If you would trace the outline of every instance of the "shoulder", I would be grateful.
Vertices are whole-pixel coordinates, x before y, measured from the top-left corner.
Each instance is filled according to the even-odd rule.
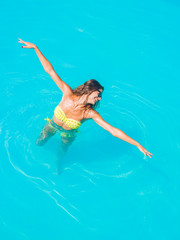
[[[69,92],[63,93],[62,100],[60,101],[66,101],[64,102],[70,101],[68,102],[73,102],[73,99],[74,95],[72,91],[67,91]]]
[[[95,119],[101,117],[99,113],[95,110],[93,109],[89,109],[87,112],[87,117],[85,118],[91,119]]]

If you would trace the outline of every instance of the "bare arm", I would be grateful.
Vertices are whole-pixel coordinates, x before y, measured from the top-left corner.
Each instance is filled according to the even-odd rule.
[[[151,158],[151,155],[154,155],[149,152],[142,146],[138,143],[138,142],[131,138],[122,131],[119,129],[114,127],[105,121],[104,120],[100,115],[99,113],[93,110],[91,113],[91,118],[100,126],[111,133],[114,136],[120,139],[138,147],[140,151],[147,155]]]
[[[53,67],[50,62],[46,59],[40,51],[36,45],[35,48],[34,48],[36,52],[36,53],[40,60],[44,68],[44,69],[50,76],[54,81],[59,88],[60,88],[63,93],[63,94],[70,95],[72,94],[72,90],[69,85],[64,82],[58,75],[55,71]]]
[[[61,90],[65,95],[70,95],[72,94],[72,90],[70,86],[63,81],[57,74],[54,70],[53,66],[51,64],[45,57],[41,52],[36,45],[32,43],[26,42],[19,38],[21,40],[18,42],[26,44],[26,46],[22,46],[22,48],[31,48],[35,49],[35,51],[45,71],[49,74],[56,84]]]
[[[51,64],[45,57],[41,52],[35,44],[35,47],[34,48],[37,55],[43,67],[46,72],[51,71],[49,70],[53,69],[53,66]]]

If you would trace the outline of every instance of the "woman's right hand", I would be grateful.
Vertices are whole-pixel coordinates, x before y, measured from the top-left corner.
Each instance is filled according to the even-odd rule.
[[[23,41],[22,39],[18,38],[19,39],[19,43],[22,43],[26,45],[27,46],[22,46],[22,48],[27,48],[31,49],[31,48],[35,49],[36,45],[32,43]]]
[[[140,151],[144,153],[145,157],[146,156],[148,155],[151,159],[151,155],[153,155],[153,154],[147,151],[144,147],[139,144],[137,146]]]

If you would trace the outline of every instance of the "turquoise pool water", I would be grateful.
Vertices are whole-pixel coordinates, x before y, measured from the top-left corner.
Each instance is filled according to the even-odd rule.
[[[180,209],[180,182],[179,171],[180,167],[179,112],[180,103],[179,99],[180,79],[179,63],[180,49],[179,45],[180,39],[180,2],[175,0],[129,1],[65,1],[8,1],[1,3],[1,38],[0,42],[1,56],[0,87],[1,91],[0,132],[0,172],[1,190],[0,213],[0,239],[27,240],[71,239],[86,240],[90,239],[117,240],[141,239],[152,240],[174,240],[179,239]],[[96,79],[106,88],[98,111],[107,122],[123,131],[142,145],[153,154],[153,158],[146,157],[134,146],[114,137],[91,120],[80,127],[80,133],[63,160],[59,154],[60,138],[57,133],[44,147],[36,147],[35,140],[45,123],[44,118],[52,116],[55,107],[61,99],[62,93],[44,70],[34,50],[21,48],[18,38],[36,44],[63,80],[73,87],[77,86],[92,78]],[[56,175],[57,165],[61,167],[61,174]]]

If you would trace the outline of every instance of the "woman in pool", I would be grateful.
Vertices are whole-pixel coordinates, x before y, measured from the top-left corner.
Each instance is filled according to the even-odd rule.
[[[42,130],[36,142],[37,145],[42,145],[52,136],[56,133],[59,128],[61,133],[62,143],[64,151],[66,151],[73,141],[75,139],[77,130],[84,121],[91,119],[93,119],[96,123],[109,132],[114,136],[135,146],[142,152],[147,156],[147,155],[151,158],[152,154],[148,151],[136,141],[131,138],[119,129],[112,126],[103,119],[100,115],[95,109],[98,103],[101,99],[104,88],[99,82],[93,79],[87,81],[83,84],[79,86],[75,89],[71,89],[71,87],[67,84],[58,76],[50,62],[45,58],[36,45],[29,42],[26,42],[19,38],[19,42],[26,45],[21,47],[24,48],[35,49],[36,53],[40,60],[45,70],[50,76],[61,90],[63,94],[61,101],[55,109],[53,118],[51,120],[47,118],[48,123]]]

